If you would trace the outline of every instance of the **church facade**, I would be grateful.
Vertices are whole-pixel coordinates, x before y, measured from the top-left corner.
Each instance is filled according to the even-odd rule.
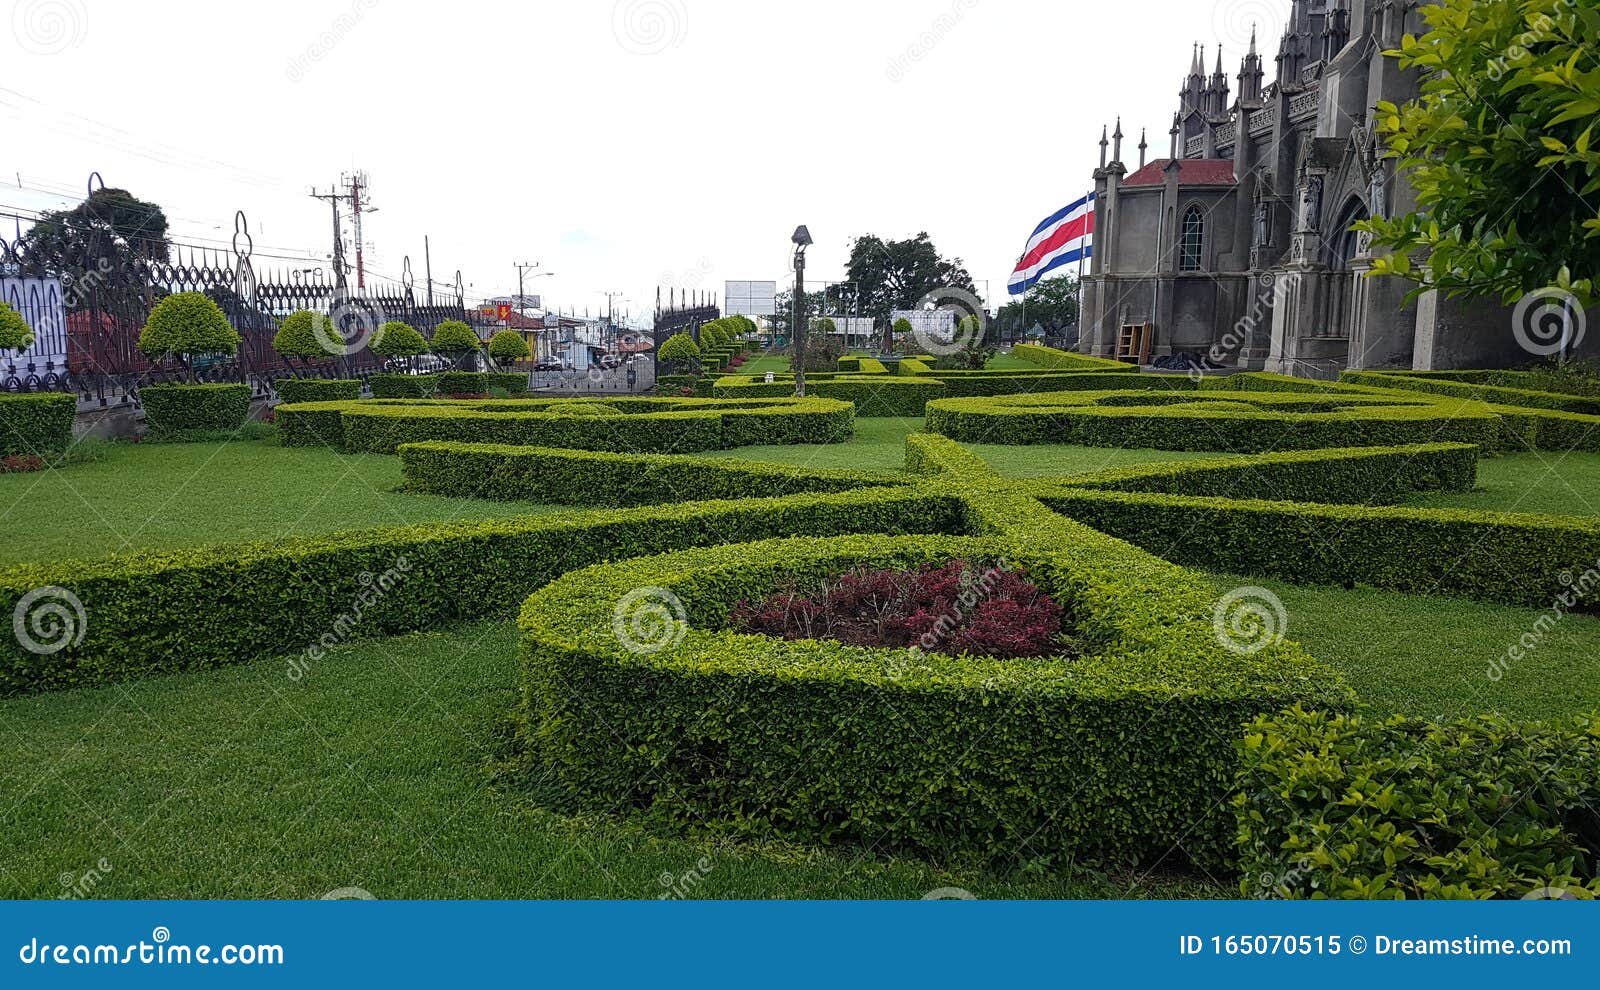
[[[1330,378],[1345,369],[1497,367],[1530,360],[1517,346],[1510,311],[1494,300],[1450,300],[1431,293],[1408,305],[1411,283],[1392,278],[1364,278],[1372,257],[1366,238],[1349,230],[1359,219],[1412,211],[1416,199],[1404,176],[1397,177],[1371,127],[1378,101],[1402,103],[1419,93],[1419,79],[1381,52],[1399,47],[1403,34],[1425,31],[1417,0],[1293,0],[1292,16],[1277,51],[1275,81],[1267,85],[1265,59],[1254,37],[1231,86],[1218,49],[1214,70],[1207,74],[1204,50],[1196,45],[1169,135],[1169,156],[1148,161],[1148,140],[1140,137],[1137,167],[1125,164],[1122,125],[1101,138],[1100,166],[1095,172],[1097,242],[1085,285],[1081,350],[1101,356],[1152,359],[1177,353],[1199,353],[1224,366]]]

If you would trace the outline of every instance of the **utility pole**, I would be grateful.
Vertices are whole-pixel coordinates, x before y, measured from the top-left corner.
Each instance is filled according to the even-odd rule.
[[[358,290],[364,290],[364,247],[362,221],[362,203],[361,194],[364,187],[368,186],[367,172],[356,172],[344,177],[346,191],[351,203],[355,244],[357,286]]]
[[[518,291],[517,308],[520,314],[525,307],[525,277],[527,273],[540,267],[540,262],[529,263],[525,262],[514,262],[518,272]]]
[[[332,220],[333,246],[332,265],[334,273],[337,301],[336,306],[342,303],[347,288],[339,204],[344,197],[342,193],[332,189],[328,194],[320,194],[313,188],[310,197],[329,202],[332,210]]]
[[[429,236],[425,234],[425,275],[427,282],[427,294],[428,304],[430,308],[434,306],[433,283],[431,275],[431,248]]]

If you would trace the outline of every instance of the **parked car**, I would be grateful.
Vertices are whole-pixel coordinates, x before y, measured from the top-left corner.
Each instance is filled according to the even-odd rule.
[[[601,356],[598,363],[601,368],[607,370],[614,370],[622,365],[622,360],[617,354],[608,354]]]
[[[552,358],[543,358],[536,362],[533,368],[534,372],[559,372],[572,370],[571,365],[565,364],[558,359]]]

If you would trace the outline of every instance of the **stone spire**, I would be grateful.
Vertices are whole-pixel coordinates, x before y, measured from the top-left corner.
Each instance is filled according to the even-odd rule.
[[[1107,133],[1107,128],[1103,124],[1102,136],[1099,142],[1100,152],[1100,168],[1103,169],[1107,166],[1107,150],[1108,146]]]
[[[1121,128],[1120,115],[1117,119],[1115,130],[1113,134],[1113,160],[1120,163],[1122,160],[1122,141],[1124,136]]]
[[[1255,27],[1253,25],[1249,51],[1243,61],[1239,77],[1239,101],[1241,105],[1253,106],[1261,104],[1264,76],[1263,61],[1258,51]]]
[[[1146,129],[1141,127],[1141,139],[1138,147],[1139,151],[1139,165],[1142,169],[1145,165],[1147,160],[1147,152],[1148,146],[1146,138]]]
[[[1181,117],[1175,114],[1170,132],[1170,158],[1175,160],[1179,158],[1179,137],[1181,129]]]

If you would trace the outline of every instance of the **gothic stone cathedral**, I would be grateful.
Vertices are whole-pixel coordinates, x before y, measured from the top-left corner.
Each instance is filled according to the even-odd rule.
[[[1417,0],[1293,0],[1293,14],[1276,56],[1276,82],[1264,86],[1263,59],[1253,39],[1238,76],[1239,95],[1232,100],[1220,53],[1208,79],[1202,50],[1197,47],[1172,126],[1170,157],[1145,162],[1146,141],[1141,137],[1137,169],[1123,163],[1120,121],[1110,143],[1101,135],[1101,167],[1094,173],[1097,203],[1095,252],[1085,281],[1082,350],[1101,356],[1156,358],[1178,352],[1202,353],[1225,365],[1328,378],[1345,369],[1410,368],[1419,370],[1506,366],[1531,359],[1516,346],[1510,313],[1495,300],[1450,300],[1431,294],[1405,305],[1412,284],[1394,278],[1362,279],[1371,259],[1365,238],[1349,230],[1358,219],[1414,209],[1412,189],[1380,155],[1370,124],[1378,101],[1404,102],[1418,94],[1419,80],[1381,52],[1399,47],[1402,35],[1425,31]]]

